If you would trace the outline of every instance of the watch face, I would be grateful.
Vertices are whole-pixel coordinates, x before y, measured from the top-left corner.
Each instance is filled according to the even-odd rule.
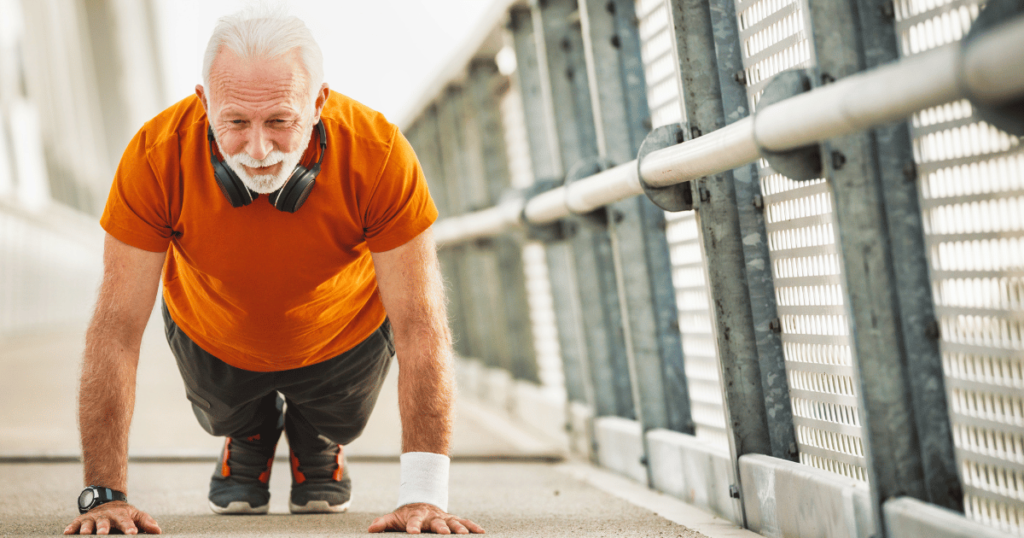
[[[95,495],[94,491],[90,489],[87,489],[81,493],[79,500],[79,506],[83,508],[90,506],[95,499]]]

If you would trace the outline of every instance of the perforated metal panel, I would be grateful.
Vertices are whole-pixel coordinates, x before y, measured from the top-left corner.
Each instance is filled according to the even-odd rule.
[[[842,273],[836,240],[831,189],[823,179],[798,183],[773,171],[766,161],[761,160],[758,167],[782,339],[800,459],[802,463],[864,481],[867,477],[852,354],[849,320],[845,312]],[[737,0],[736,5],[749,103],[753,112],[765,87],[773,76],[785,70],[813,65],[806,4],[801,0]]]
[[[691,412],[696,428],[696,436],[725,451],[729,449],[727,436],[718,358],[715,344],[702,247],[695,213],[691,212],[666,213],[666,234],[669,244],[684,353],[685,369],[691,401]],[[665,0],[638,0],[635,7],[640,21],[639,28],[653,127],[682,122],[683,114],[679,92],[679,69],[674,50],[675,46],[669,11]]]
[[[919,188],[941,344],[954,441],[965,494],[965,511],[969,517],[1009,532],[1024,536],[1024,216],[1024,153],[1018,140],[977,119],[969,102],[960,101],[922,111],[913,117],[911,124],[919,176]],[[958,0],[932,1],[897,0],[895,8],[902,55],[909,56],[963,38],[980,11],[979,2]]]
[[[526,280],[527,298],[538,366],[538,375],[542,385],[548,390],[565,395],[565,383],[554,308],[545,250],[540,242],[529,242],[523,246],[522,256]],[[534,183],[521,95],[513,84],[502,97],[500,103],[505,144],[510,172],[511,187],[518,189],[526,188]]]

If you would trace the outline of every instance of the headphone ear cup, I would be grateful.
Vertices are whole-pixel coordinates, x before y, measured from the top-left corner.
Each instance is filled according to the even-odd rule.
[[[274,206],[279,210],[291,213],[296,212],[304,203],[308,197],[315,183],[315,180],[318,170],[310,170],[300,165],[296,168],[287,183],[276,193],[276,197],[272,201]]]
[[[213,164],[216,181],[222,192],[234,208],[242,207],[251,204],[258,194],[253,192],[246,187],[231,168],[225,163],[221,161],[214,161]]]

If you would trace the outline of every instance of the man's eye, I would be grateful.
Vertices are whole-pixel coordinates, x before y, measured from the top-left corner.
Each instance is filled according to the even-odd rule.
[[[235,119],[237,120],[231,120],[231,123],[236,125],[240,125],[246,122],[243,120],[239,120]]]

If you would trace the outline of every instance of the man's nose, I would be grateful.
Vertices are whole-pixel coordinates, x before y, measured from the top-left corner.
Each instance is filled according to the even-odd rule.
[[[246,153],[252,158],[258,160],[265,159],[273,149],[271,141],[262,126],[254,126],[250,131],[246,147]]]

